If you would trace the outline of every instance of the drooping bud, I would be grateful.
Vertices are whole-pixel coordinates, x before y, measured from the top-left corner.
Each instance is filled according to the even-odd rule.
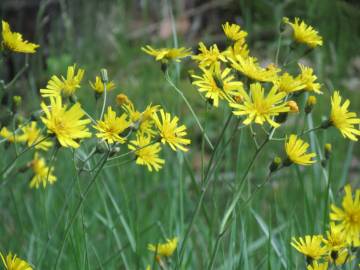
[[[325,144],[324,148],[324,152],[325,158],[327,161],[330,157],[332,152],[332,145],[330,143],[326,143],[328,144]]]
[[[308,114],[312,111],[314,106],[315,106],[317,102],[317,98],[315,96],[311,95],[310,95],[307,100],[305,108],[305,113]]]
[[[291,100],[287,102],[288,107],[290,108],[290,112],[294,113],[298,113],[299,111],[299,110],[298,106],[296,102],[292,100]]]
[[[121,93],[117,95],[116,98],[116,102],[119,106],[123,106],[122,105],[131,103],[131,102],[127,96],[128,95],[126,95],[122,93]]]
[[[282,161],[282,160],[279,156],[275,156],[272,162],[269,167],[269,169],[271,173],[276,171],[280,168]]]

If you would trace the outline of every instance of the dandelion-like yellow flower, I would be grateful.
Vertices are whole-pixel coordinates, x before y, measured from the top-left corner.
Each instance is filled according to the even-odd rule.
[[[35,53],[37,48],[40,46],[22,39],[22,34],[16,32],[12,32],[9,25],[6,21],[2,20],[2,44],[8,49],[15,52],[20,53]]]
[[[331,106],[330,123],[340,131],[344,138],[349,138],[350,140],[357,141],[356,136],[360,136],[360,129],[355,127],[356,124],[360,124],[360,118],[357,118],[356,112],[349,112],[348,109],[350,102],[347,98],[343,104],[341,104],[342,98],[339,93],[339,91],[335,91],[331,99]]]
[[[305,85],[304,90],[311,91],[316,92],[314,93],[322,94],[322,92],[320,90],[321,86],[319,83],[315,82],[317,80],[317,76],[313,74],[313,69],[309,67],[299,64],[300,70],[301,68],[301,73],[298,75],[296,79],[300,81]]]
[[[160,110],[160,118],[157,113],[153,114],[153,119],[161,137],[161,143],[168,143],[171,148],[175,151],[179,149],[185,152],[189,150],[183,146],[192,143],[189,139],[184,138],[187,134],[185,125],[178,126],[178,122],[179,120],[177,116],[175,116],[171,119],[170,113],[165,113],[163,109]]]
[[[301,139],[296,136],[297,135],[291,134],[287,142],[285,142],[285,150],[288,158],[289,159],[285,161],[285,165],[290,165],[293,163],[301,165],[311,165],[311,164],[316,162],[317,161],[311,159],[317,155],[314,153],[306,153],[308,148],[309,148],[309,144],[305,142]]]
[[[37,128],[37,124],[35,121],[31,121],[29,124],[21,128],[23,134],[22,134],[18,136],[18,140],[21,142],[26,142],[29,147],[35,145],[34,148],[36,149],[40,149],[46,151],[53,145],[51,141],[47,140],[41,133],[41,130]]]
[[[81,107],[79,103],[74,104],[72,107],[67,110],[67,106],[62,106],[62,99],[60,95],[55,97],[50,97],[50,104],[49,106],[42,102],[41,107],[45,114],[45,117],[41,117],[41,119],[47,128],[49,133],[55,135],[58,141],[62,146],[67,147],[78,148],[80,144],[76,141],[80,139],[91,137],[91,133],[87,129],[86,125],[92,121],[89,119],[82,119],[85,114]]]
[[[199,45],[199,49],[200,53],[197,54],[192,56],[192,59],[196,61],[200,67],[211,67],[215,65],[220,61],[227,62],[226,58],[222,52],[220,52],[216,44],[214,44],[207,49],[204,43],[200,41]]]
[[[300,236],[298,241],[293,236],[292,240],[291,245],[298,251],[303,254],[307,257],[308,261],[317,260],[327,253],[327,251],[326,247],[322,246],[322,241],[323,237],[321,235],[309,236],[311,235],[306,235],[304,239]]]
[[[356,189],[355,196],[353,199],[352,193],[352,189],[350,185],[345,185],[345,195],[342,201],[342,209],[333,204],[331,206],[330,220],[334,221],[339,222],[338,225],[344,232],[346,236],[347,242],[352,244],[354,246],[360,246],[360,189]]]
[[[17,142],[19,141],[18,136],[18,135],[14,134],[16,133],[10,131],[7,127],[3,127],[0,131],[0,137],[2,137],[8,141],[8,142],[12,143]]]
[[[222,26],[224,33],[228,39],[235,41],[242,40],[244,40],[248,34],[247,32],[243,31],[242,31],[240,26],[236,24],[231,24],[228,22],[222,25]]]
[[[1,255],[2,262],[6,270],[31,270],[33,269],[28,262],[25,261],[18,257],[14,254],[14,256],[11,252],[5,257],[0,251],[0,257]]]
[[[346,235],[342,227],[337,225],[333,222],[331,222],[330,225],[329,231],[326,232],[327,237],[323,239],[323,241],[328,250],[333,251],[338,251],[346,247],[347,246]]]
[[[298,78],[295,78],[288,73],[286,71],[285,73],[278,77],[274,82],[274,83],[278,88],[279,91],[284,91],[282,92],[290,93],[303,90],[306,86],[304,82],[297,77]]]
[[[52,96],[61,95],[63,88],[64,90],[64,85],[63,81],[58,77],[59,76],[53,75],[48,82],[46,86],[46,88],[40,89],[40,93],[42,97],[48,97]]]
[[[45,160],[36,152],[33,159],[29,164],[34,174],[34,175],[30,182],[30,187],[33,188],[35,187],[37,189],[41,185],[45,188],[47,184],[52,184],[57,180],[56,176],[53,175],[54,168],[53,167],[49,168],[46,164]]]
[[[149,250],[157,253],[157,255],[168,257],[169,257],[173,254],[177,247],[178,242],[178,238],[176,237],[172,239],[166,239],[166,243],[160,243],[155,245],[153,244],[149,244],[148,247]]]
[[[290,109],[285,101],[284,103],[283,100],[287,93],[281,92],[277,92],[277,87],[273,87],[265,98],[264,94],[265,90],[262,87],[260,83],[254,83],[250,85],[250,89],[251,95],[250,95],[243,91],[243,103],[231,103],[230,106],[234,108],[233,114],[241,116],[244,115],[248,117],[242,122],[247,125],[253,122],[262,125],[267,122],[275,128],[281,126],[275,122],[272,118],[284,112],[288,112]]]
[[[230,58],[229,59],[232,64],[232,67],[240,72],[244,75],[253,80],[261,82],[270,82],[276,80],[277,76],[277,74],[280,70],[273,65],[272,66],[271,64],[269,68],[262,68],[258,63],[256,58],[254,57],[244,57],[240,55],[236,55],[235,58],[236,59]]]
[[[205,97],[212,100],[212,104],[217,108],[219,104],[219,100],[226,100],[232,103],[233,99],[233,96],[238,96],[240,91],[243,90],[243,83],[235,80],[235,76],[231,75],[231,68],[225,68],[222,72],[220,68],[220,63],[217,64],[210,68],[211,69],[201,68],[204,75],[200,76],[195,75],[191,76],[195,79],[192,83],[198,87],[199,92],[205,92]]]
[[[158,170],[162,168],[162,166],[165,162],[166,161],[160,158],[159,157],[159,152],[161,151],[161,147],[159,142],[151,142],[151,138],[147,136],[137,136],[136,140],[131,140],[129,145],[128,143],[128,148],[134,152],[137,158],[136,157],[136,162],[137,164],[147,166],[147,167],[150,172],[154,169],[156,171],[160,171]]]
[[[318,33],[312,26],[308,25],[303,21],[300,21],[299,18],[295,18],[294,22],[293,23],[289,21],[287,17],[283,18],[283,22],[290,25],[292,27],[293,31],[294,38],[298,43],[302,43],[312,48],[314,48],[318,46],[322,46],[323,44],[322,38]]]
[[[191,55],[192,53],[190,48],[180,47],[182,48],[165,48],[155,49],[148,45],[145,45],[147,46],[141,48],[144,52],[154,57],[156,61],[169,62],[167,61],[173,60],[180,63],[180,59],[184,58]]]
[[[99,76],[96,76],[95,81],[94,83],[89,81],[89,83],[91,87],[96,93],[101,94],[104,92],[104,84]],[[113,81],[109,81],[111,82],[106,83],[106,91],[110,91],[114,89],[115,89],[115,83]]]
[[[236,56],[238,55],[244,58],[247,58],[249,55],[249,50],[247,45],[244,40],[239,40],[235,42],[234,43],[233,45],[228,47],[228,48],[221,54],[227,58],[225,59],[233,59],[233,61],[236,61]]]
[[[307,270],[328,270],[328,264],[327,262],[321,263],[316,262],[318,261],[314,261],[312,264],[307,266]]]
[[[99,120],[95,126],[93,126],[97,131],[96,136],[111,144],[115,143],[117,142],[122,144],[125,143],[126,139],[120,135],[130,126],[130,122],[127,121],[127,115],[123,114],[119,117],[117,117],[116,112],[111,109],[110,105],[107,109],[107,113],[104,116],[104,120]]]

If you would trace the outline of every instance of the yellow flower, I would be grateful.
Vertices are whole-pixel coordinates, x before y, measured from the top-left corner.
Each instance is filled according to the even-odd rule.
[[[166,62],[171,60],[175,60],[176,62],[180,62],[180,59],[191,55],[192,53],[190,48],[180,47],[182,48],[165,48],[155,49],[148,45],[146,46],[141,48],[144,52],[152,56],[154,56],[156,61],[159,61]]]
[[[348,138],[354,141],[358,141],[355,135],[360,136],[360,129],[355,127],[356,124],[360,124],[360,118],[357,118],[356,112],[349,112],[348,109],[350,102],[347,98],[341,106],[342,98],[339,93],[339,91],[335,91],[331,99],[331,105],[330,124],[334,126],[342,133],[343,137]]]
[[[232,62],[232,67],[240,72],[244,75],[253,80],[263,82],[269,82],[273,81],[277,78],[277,74],[280,70],[271,64],[269,68],[263,68],[257,63],[257,59],[254,57],[244,57],[240,55],[235,55],[235,59],[231,58],[228,59]]]
[[[37,124],[34,120],[27,125],[21,128],[23,134],[22,134],[18,136],[18,140],[21,142],[26,142],[29,147],[35,145],[34,148],[36,149],[40,149],[46,151],[53,145],[51,141],[47,140],[41,133],[41,132],[42,131],[37,128]]]
[[[151,251],[156,252],[156,254],[162,256],[169,257],[173,254],[177,247],[178,242],[178,238],[176,237],[172,239],[166,239],[166,243],[161,243],[154,245],[155,244],[150,244],[148,245],[148,249]]]
[[[227,61],[224,55],[219,50],[216,44],[213,44],[208,50],[206,47],[204,43],[200,41],[199,45],[199,49],[200,53],[197,54],[192,56],[192,59],[196,61],[200,67],[211,67],[213,66],[220,61],[227,62]]]
[[[205,97],[212,100],[213,105],[218,108],[219,100],[226,100],[230,102],[233,101],[233,96],[238,96],[240,91],[243,90],[243,83],[235,80],[235,76],[231,75],[231,68],[225,68],[222,72],[220,68],[220,63],[218,63],[210,68],[211,69],[201,68],[204,74],[201,76],[193,75],[192,77],[197,80],[192,81],[194,85],[198,86],[198,90],[201,92],[205,92]]]
[[[244,42],[246,41],[238,40],[233,45],[228,47],[228,48],[221,54],[227,58],[225,59],[233,59],[233,61],[236,61],[236,56],[238,55],[244,58],[247,58],[249,55],[249,51],[246,43]]]
[[[296,136],[297,135],[291,134],[287,142],[285,142],[285,149],[288,159],[289,160],[285,161],[285,165],[288,166],[292,164],[293,163],[301,165],[309,165],[316,162],[317,161],[311,159],[317,155],[314,153],[306,153],[308,148],[309,148],[309,144],[305,142],[301,139]]]
[[[15,52],[22,53],[35,53],[35,50],[40,46],[22,39],[22,34],[16,32],[12,32],[9,25],[6,21],[2,20],[2,44],[8,49]]]
[[[12,143],[20,141],[18,139],[18,135],[17,135],[13,132],[9,131],[7,127],[3,127],[0,131],[0,136],[7,140],[8,142]]]
[[[224,23],[222,26],[224,33],[228,39],[235,41],[242,40],[244,40],[248,33],[244,31],[242,31],[240,26],[236,24],[229,24],[229,22]]]
[[[41,96],[44,97],[48,97],[52,96],[61,95],[62,91],[64,88],[64,84],[58,76],[54,75],[53,75],[48,82],[45,89],[40,89]]]
[[[147,166],[148,170],[151,171],[154,169],[156,171],[160,171],[158,170],[162,168],[162,166],[165,162],[165,160],[161,159],[158,154],[161,150],[161,147],[159,142],[151,142],[151,138],[147,136],[137,136],[136,140],[131,140],[129,145],[128,143],[128,148],[134,152],[137,158],[136,159],[136,163],[140,165],[144,165]]]
[[[243,122],[246,126],[252,122],[262,125],[267,121],[271,126],[276,127],[281,126],[271,119],[283,112],[288,112],[290,109],[285,101],[284,103],[283,100],[287,93],[281,92],[277,92],[277,87],[273,87],[265,98],[264,94],[264,90],[260,83],[254,83],[250,85],[250,89],[251,95],[250,95],[243,91],[244,102],[239,104],[235,103],[231,103],[230,106],[236,110],[233,111],[234,115],[247,115],[247,118]]]
[[[102,94],[104,91],[104,84],[99,76],[96,76],[95,81],[94,83],[93,83],[89,81],[89,83],[92,89],[97,93]],[[106,83],[106,91],[110,91],[114,89],[115,87],[115,83],[113,81],[109,81],[111,82]]]
[[[299,111],[299,109],[297,103],[293,100],[291,100],[287,102],[288,107],[290,108],[290,112],[294,113],[298,113]]]
[[[153,113],[153,119],[161,137],[161,142],[165,144],[167,142],[174,151],[179,149],[185,152],[189,150],[183,146],[192,143],[189,139],[184,138],[187,134],[185,125],[178,126],[179,119],[176,115],[172,120],[170,113],[165,113],[162,108],[160,111],[161,120],[157,113]]]
[[[286,71],[285,73],[278,77],[274,82],[274,84],[278,87],[279,91],[283,91],[287,93],[291,93],[296,91],[300,91],[304,89],[306,86],[304,82],[298,78],[295,78],[288,73]]]
[[[352,189],[350,185],[345,185],[345,195],[342,201],[342,209],[333,204],[331,206],[330,220],[334,221],[339,222],[338,225],[344,232],[346,236],[347,242],[352,244],[352,245],[357,247],[360,246],[360,189],[356,189],[354,200],[352,194]]]
[[[30,166],[34,174],[34,175],[30,182],[30,187],[33,188],[35,187],[37,189],[41,185],[45,188],[47,184],[47,183],[52,184],[57,180],[56,176],[53,175],[54,168],[53,167],[49,168],[46,164],[45,160],[36,152],[33,159],[30,163]]]
[[[127,96],[127,95],[121,93],[117,95],[116,98],[116,103],[121,106],[121,105],[130,104],[131,102]]]
[[[127,115],[123,114],[119,117],[116,116],[116,112],[111,109],[110,105],[107,109],[107,113],[104,116],[104,120],[99,120],[95,126],[92,126],[98,131],[96,134],[97,137],[102,139],[106,141],[111,144],[117,142],[122,144],[126,142],[126,138],[122,137],[121,134],[123,132],[130,126],[130,122],[127,121]]]
[[[309,236],[311,235],[306,235],[304,239],[300,236],[298,241],[293,236],[292,240],[291,245],[298,251],[303,254],[307,257],[308,261],[317,260],[327,253],[327,249],[323,246],[322,245],[321,246],[323,237],[321,235]]]
[[[316,261],[314,261],[313,264],[307,266],[307,270],[327,270],[328,268],[328,264],[327,262],[323,263],[319,263]]]
[[[2,262],[6,270],[30,270],[34,269],[30,266],[30,264],[26,262],[27,261],[21,259],[14,254],[14,256],[11,252],[5,257],[0,251],[0,257],[1,255]]]
[[[322,38],[318,33],[312,26],[308,25],[303,21],[299,21],[299,18],[295,18],[295,22],[291,23],[288,18],[283,18],[283,22],[290,25],[292,27],[293,31],[294,38],[298,43],[302,43],[312,48],[314,48],[318,46],[322,46],[323,44]]]
[[[321,86],[319,83],[315,82],[317,80],[317,76],[313,74],[313,69],[309,67],[307,67],[301,64],[299,64],[299,66],[301,70],[301,74],[298,75],[296,79],[300,81],[305,85],[304,90],[311,91],[316,92],[314,93],[322,94],[322,92],[320,90]]]
[[[58,141],[62,146],[67,147],[78,148],[80,144],[76,141],[80,139],[91,137],[91,133],[87,129],[86,125],[92,121],[89,119],[81,119],[85,114],[81,107],[79,103],[74,104],[68,111],[66,106],[62,106],[62,100],[60,96],[50,97],[50,107],[43,102],[41,103],[41,107],[45,114],[45,117],[41,117],[41,119],[47,128],[48,129],[48,133],[56,135]]]

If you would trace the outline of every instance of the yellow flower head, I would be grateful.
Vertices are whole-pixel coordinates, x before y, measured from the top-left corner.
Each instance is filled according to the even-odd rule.
[[[342,209],[333,204],[331,205],[331,209],[330,218],[332,221],[336,221],[341,230],[343,230],[346,236],[347,242],[355,246],[360,246],[360,189],[356,189],[355,196],[353,199],[352,193],[352,189],[350,185],[345,185],[345,195],[342,201]]]
[[[211,67],[215,65],[220,61],[227,62],[226,58],[222,52],[220,52],[216,44],[213,44],[208,50],[206,47],[204,43],[200,41],[199,45],[199,49],[200,53],[197,54],[192,56],[192,59],[196,61],[200,67]]]
[[[301,237],[297,240],[293,236],[292,240],[291,245],[298,251],[306,256],[309,261],[321,259],[320,258],[327,253],[327,249],[323,246],[322,245],[322,241],[323,237],[321,235],[309,236],[311,235],[306,235],[304,239]]]
[[[309,165],[316,162],[317,161],[311,159],[317,155],[314,153],[306,153],[308,148],[309,148],[309,144],[305,142],[301,139],[296,136],[297,135],[291,134],[287,142],[285,142],[285,150],[288,158],[287,162],[284,163],[287,165],[291,165],[289,164],[293,163],[301,165]]]
[[[6,270],[30,270],[34,269],[30,266],[30,264],[26,262],[27,261],[21,259],[15,255],[14,256],[11,252],[5,257],[0,251],[0,257],[1,255],[2,262]]]
[[[235,41],[241,40],[245,40],[245,39],[248,34],[247,32],[243,31],[242,31],[240,26],[236,24],[229,24],[229,22],[224,23],[222,26],[224,33],[228,39]]]
[[[277,76],[277,74],[280,70],[273,66],[268,67],[270,68],[262,68],[258,63],[256,58],[254,57],[244,57],[240,55],[236,55],[235,58],[236,59],[230,58],[229,59],[232,64],[232,67],[240,72],[244,75],[253,80],[261,82],[270,82],[276,80]]]
[[[43,97],[47,97],[61,95],[62,92],[64,88],[64,84],[63,82],[58,76],[54,75],[53,75],[48,82],[46,86],[46,88],[40,89],[41,96]]]
[[[104,120],[99,120],[95,126],[92,126],[98,131],[96,134],[97,137],[102,139],[106,141],[111,144],[115,143],[117,142],[122,144],[126,142],[126,138],[122,137],[121,134],[123,132],[129,127],[131,123],[127,120],[127,115],[123,114],[119,117],[117,117],[116,112],[111,109],[110,105],[107,109],[107,113],[104,116]]]
[[[247,125],[253,122],[262,125],[267,121],[271,126],[276,127],[281,126],[272,119],[272,118],[278,115],[283,112],[288,112],[290,109],[285,101],[284,103],[283,100],[287,93],[281,92],[277,92],[277,87],[273,87],[265,98],[264,94],[265,90],[262,87],[260,83],[254,83],[250,85],[250,89],[251,95],[250,95],[243,91],[243,95],[244,99],[243,103],[231,103],[230,106],[234,108],[233,115],[245,115],[248,117],[242,122]]]
[[[236,56],[238,55],[244,58],[247,58],[249,55],[249,50],[247,45],[244,40],[239,40],[235,42],[234,43],[233,45],[228,47],[228,48],[221,54],[227,58],[225,59],[233,59],[233,61],[236,61]]]
[[[348,109],[350,102],[347,98],[341,106],[342,97],[340,96],[339,91],[335,91],[331,99],[331,106],[330,123],[338,129],[342,133],[343,137],[348,138],[353,141],[357,141],[356,135],[360,137],[360,129],[355,126],[356,124],[360,124],[360,118],[357,118],[356,112],[349,112]]]
[[[317,80],[317,76],[313,74],[313,69],[309,67],[299,64],[300,70],[301,68],[301,73],[298,75],[296,79],[300,81],[305,85],[304,90],[311,91],[316,92],[314,93],[322,94],[322,92],[320,90],[321,86],[319,83],[315,82]]]
[[[175,151],[179,149],[185,152],[189,150],[183,146],[192,143],[189,139],[184,138],[187,134],[185,125],[178,126],[178,122],[179,120],[177,116],[175,116],[171,119],[170,113],[165,113],[163,109],[161,109],[159,118],[158,113],[154,113],[153,116],[154,121],[157,128],[161,137],[161,143],[168,143],[171,148]]]
[[[177,247],[178,242],[178,238],[176,237],[172,239],[166,239],[166,243],[161,243],[154,245],[155,244],[150,244],[148,245],[148,249],[151,251],[156,252],[156,254],[162,256],[169,257],[173,254]]]
[[[180,47],[182,48],[165,48],[155,49],[148,45],[145,45],[147,46],[141,48],[144,52],[152,56],[154,56],[156,61],[169,62],[167,61],[173,60],[180,63],[180,59],[184,58],[191,55],[192,53],[190,48]]]
[[[328,250],[332,252],[333,251],[338,251],[346,247],[347,245],[346,235],[342,227],[337,225],[333,222],[331,222],[330,225],[329,231],[327,231],[327,237],[323,239],[323,241]]]
[[[318,46],[322,46],[323,44],[322,38],[318,33],[312,26],[308,25],[303,21],[300,21],[299,18],[295,18],[295,19],[294,23],[290,22],[288,18],[283,18],[283,22],[290,25],[292,27],[293,31],[294,38],[298,43],[302,43],[312,48],[314,48]]]
[[[219,100],[226,100],[230,102],[233,101],[233,96],[239,96],[240,90],[243,90],[243,83],[235,80],[235,76],[231,75],[231,68],[225,68],[222,72],[220,68],[220,63],[218,63],[210,68],[211,69],[201,68],[204,74],[201,76],[194,75],[192,76],[195,80],[193,82],[194,85],[198,86],[198,90],[201,92],[205,92],[205,97],[211,100],[214,106],[218,108]]]
[[[136,162],[137,164],[147,166],[147,167],[150,172],[154,169],[156,171],[160,171],[158,170],[162,168],[162,166],[165,162],[166,161],[160,158],[159,157],[159,152],[161,151],[161,147],[159,142],[151,142],[151,138],[148,136],[137,136],[136,140],[131,140],[129,145],[128,143],[128,148],[134,152],[137,158],[136,157]]]
[[[22,39],[22,34],[16,32],[12,32],[9,25],[6,21],[2,20],[2,44],[8,49],[15,52],[22,53],[33,53],[37,52],[35,50],[40,46]]]
[[[34,148],[36,149],[40,149],[46,151],[53,145],[51,141],[47,140],[44,140],[44,136],[41,134],[41,130],[37,128],[37,122],[33,121],[21,128],[23,134],[19,135],[18,140],[21,142],[26,142],[29,147],[35,145]]]
[[[89,83],[92,89],[97,93],[102,94],[104,91],[104,84],[99,76],[96,76],[95,81],[94,83],[93,83],[89,81]],[[106,83],[106,91],[110,91],[114,89],[115,89],[115,83],[113,81],[109,81],[111,82]]]
[[[290,93],[303,90],[306,86],[304,82],[297,77],[298,78],[295,78],[288,73],[286,71],[285,73],[278,77],[274,82],[274,84],[278,87],[279,91],[284,91],[282,92]]]
[[[34,174],[34,175],[30,182],[30,187],[33,188],[35,187],[37,189],[41,185],[45,188],[47,184],[47,183],[52,184],[57,180],[56,176],[53,175],[54,168],[53,167],[49,168],[46,164],[45,160],[36,152],[33,159],[30,163],[30,166]]]
[[[321,263],[316,262],[318,261],[314,261],[312,264],[307,266],[307,270],[328,270],[328,264],[327,262]]]
[[[17,142],[19,141],[18,136],[19,135],[17,135],[13,132],[9,131],[7,127],[3,127],[0,131],[0,137],[2,137],[8,141],[8,142],[12,143]]]
[[[92,121],[89,119],[81,119],[85,114],[81,107],[79,103],[74,104],[72,107],[67,110],[67,106],[62,106],[62,100],[60,96],[50,97],[50,104],[49,106],[42,102],[41,107],[45,114],[45,117],[41,117],[41,119],[47,128],[49,133],[55,135],[58,141],[62,146],[66,147],[79,148],[79,143],[75,140],[91,137],[91,133],[87,129],[86,125]]]

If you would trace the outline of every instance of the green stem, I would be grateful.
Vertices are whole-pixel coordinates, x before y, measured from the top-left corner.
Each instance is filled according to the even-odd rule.
[[[29,62],[28,64],[29,60],[28,57],[29,57],[27,53],[25,57],[25,61],[24,65],[17,73],[11,81],[3,86],[3,87],[5,90],[11,87],[18,79],[27,69],[29,66]]]
[[[103,81],[104,89],[104,97],[103,104],[100,116],[100,120],[102,120],[104,113],[106,104],[107,96],[107,91],[106,84],[108,83],[104,82]]]

